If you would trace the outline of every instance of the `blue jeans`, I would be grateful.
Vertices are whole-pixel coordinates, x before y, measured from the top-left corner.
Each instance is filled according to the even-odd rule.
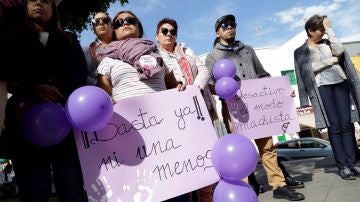
[[[350,167],[349,168],[356,166],[355,146],[354,148],[355,135],[354,126],[351,122],[351,112],[349,87],[346,81],[342,82],[337,84],[321,86],[320,85],[319,90],[326,113],[328,119],[330,123],[328,130],[329,139],[331,144],[336,163],[338,168]]]

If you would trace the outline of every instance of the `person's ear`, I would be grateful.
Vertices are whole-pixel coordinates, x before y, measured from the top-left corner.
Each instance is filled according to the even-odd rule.
[[[310,34],[311,38],[312,36],[314,32],[315,31],[313,31],[310,29],[308,29],[308,33]]]
[[[220,35],[218,31],[216,33],[216,37],[220,37]]]
[[[156,36],[155,34],[155,39],[158,43],[159,41],[157,34]]]

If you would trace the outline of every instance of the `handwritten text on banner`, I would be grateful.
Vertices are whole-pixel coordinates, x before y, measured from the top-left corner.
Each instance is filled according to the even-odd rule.
[[[236,98],[226,101],[234,124],[234,129],[239,133],[244,135],[251,139],[255,139],[286,133],[298,132],[300,130],[293,99],[290,95],[290,87],[289,78],[285,76],[280,77],[271,77],[259,79],[247,80],[243,80],[239,81],[240,89],[238,90]]]
[[[187,86],[186,91],[168,90],[143,96],[139,96],[117,101],[114,107],[114,115],[107,127],[97,132],[86,132],[76,131],[76,141],[79,154],[89,201],[120,201],[124,202],[133,201],[161,201],[214,183],[219,180],[218,176],[211,163],[211,149],[217,139],[215,132],[210,120],[205,103],[198,88],[194,86]]]

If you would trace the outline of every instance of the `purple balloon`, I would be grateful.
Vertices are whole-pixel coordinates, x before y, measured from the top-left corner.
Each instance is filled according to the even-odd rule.
[[[215,89],[216,93],[219,97],[224,99],[227,100],[232,98],[235,97],[237,90],[238,92],[239,86],[239,85],[233,78],[229,77],[223,77],[217,81],[215,85]]]
[[[236,66],[232,59],[220,59],[216,61],[213,66],[213,74],[216,80],[218,80],[223,77],[229,77],[233,78],[236,74]]]
[[[222,180],[220,180],[215,189],[213,196],[213,201],[216,202],[258,202],[258,198],[257,198],[256,194],[252,188],[244,184],[246,184],[247,183],[237,185],[228,183]]]
[[[258,160],[258,155],[255,147],[253,143],[246,137],[242,135],[236,134],[228,134],[218,139],[212,149],[212,162],[215,169],[221,177],[227,179],[231,181],[238,181],[246,177],[255,170]]]
[[[104,128],[108,123],[111,119],[113,114],[113,104],[111,99],[109,95],[102,89],[98,87],[94,86],[85,86],[77,89],[70,95],[67,101],[66,106],[66,114],[73,126],[79,129],[86,131],[95,131]]]
[[[247,187],[253,190],[253,188],[247,183],[241,180],[234,180],[222,178],[221,180],[224,182],[226,182],[226,183],[234,185]]]
[[[24,114],[24,118],[22,124],[22,128],[25,135],[28,140],[34,144],[40,146],[45,146],[43,147],[54,145],[60,143],[69,133],[72,127],[67,118],[65,112],[64,108],[57,104],[48,102],[43,102],[33,106]]]

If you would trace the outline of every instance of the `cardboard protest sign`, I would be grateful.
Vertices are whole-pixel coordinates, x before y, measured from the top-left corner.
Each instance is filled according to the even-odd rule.
[[[180,92],[176,89],[120,100],[114,106],[114,114],[112,119],[105,129],[94,132],[75,131],[76,141],[89,201],[114,201],[118,202],[139,201],[162,201],[214,183],[219,180],[219,176],[213,168],[211,160],[211,148],[217,140],[217,136],[213,127],[204,101],[198,88],[194,86],[187,86],[187,90]]]
[[[290,95],[290,85],[289,78],[285,76],[281,77],[271,77],[259,79],[247,80],[243,80],[239,81],[240,87],[235,98],[227,101],[227,105],[229,109],[233,123],[234,130],[238,133],[242,134],[251,139],[255,139],[277,135],[284,133],[300,132],[299,122],[298,122],[296,110],[293,99]]]

